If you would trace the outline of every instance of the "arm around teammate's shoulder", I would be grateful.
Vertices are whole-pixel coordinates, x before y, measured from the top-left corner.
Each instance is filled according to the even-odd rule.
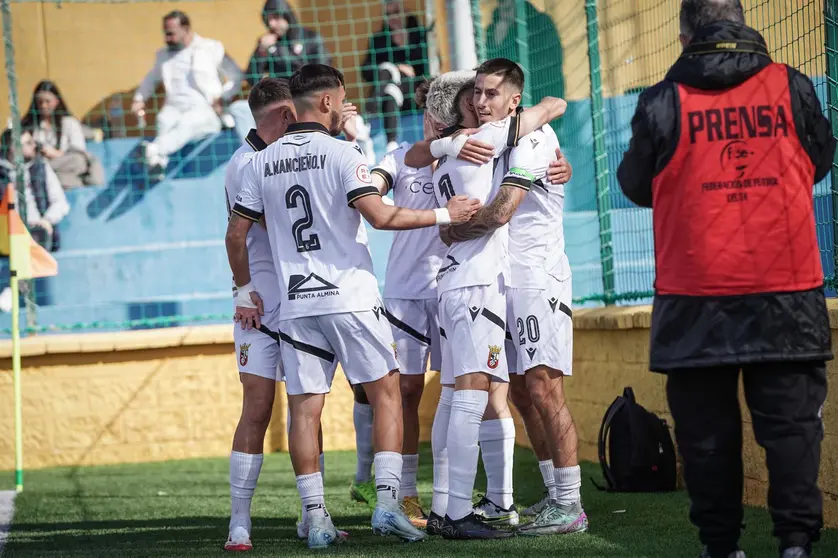
[[[567,102],[561,98],[546,96],[538,104],[522,111],[518,116],[518,131],[516,140],[538,129],[552,121],[564,115],[567,109]]]
[[[476,212],[473,218],[463,224],[449,226],[444,235],[440,233],[440,237],[448,246],[452,242],[461,242],[487,235],[508,223],[527,193],[529,188],[520,185],[505,182],[501,187],[498,193],[490,203]]]

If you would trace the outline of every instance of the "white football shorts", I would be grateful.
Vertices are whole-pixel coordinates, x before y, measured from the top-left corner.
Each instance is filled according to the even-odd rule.
[[[518,360],[517,373],[521,374],[537,366],[546,366],[560,371],[567,376],[572,375],[573,349],[572,294],[572,278],[560,281],[551,277],[547,288],[543,290],[510,288],[506,291],[511,303],[514,323],[510,323],[510,331],[518,346]]]
[[[337,366],[339,362],[351,385],[367,383],[381,379],[391,371],[399,368],[395,355],[395,343],[383,304],[379,303],[371,311],[340,313],[291,319],[279,322],[282,344],[282,356],[287,394],[294,395],[329,393]]]
[[[505,344],[506,324],[504,318],[507,312],[505,291],[501,275],[490,285],[466,287],[443,292],[440,296],[439,312],[440,324],[446,336],[446,341],[443,357],[441,380],[443,384],[453,384],[456,377],[470,373],[481,372],[489,374],[500,381],[508,381],[507,357],[504,350]]]
[[[438,315],[438,301],[434,299],[398,299],[388,298],[384,302],[396,346],[396,353],[401,375],[420,375],[426,372],[430,359],[430,369],[439,371],[441,367],[440,329]]]
[[[273,310],[265,313],[261,318],[261,329],[242,329],[240,324],[233,323],[235,353],[240,373],[250,374],[276,381],[284,381],[281,357],[281,348],[279,342],[278,327],[279,305]]]

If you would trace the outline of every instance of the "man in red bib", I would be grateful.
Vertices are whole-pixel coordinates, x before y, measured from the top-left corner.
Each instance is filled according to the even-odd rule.
[[[765,451],[770,484],[768,501],[782,558],[808,557],[822,527],[822,495],[817,485],[823,430],[821,414],[827,390],[825,361],[833,358],[813,206],[813,185],[823,179],[831,167],[836,143],[809,78],[788,66],[772,62],[762,35],[745,25],[740,0],[682,0],[680,17],[683,53],[662,81],[642,93],[632,122],[633,137],[617,173],[623,193],[637,205],[653,208],[656,267],[655,293],[650,340],[650,369],[667,375],[667,393],[691,504],[690,518],[698,528],[705,558],[743,558],[738,542],[743,520],[742,424],[738,396],[740,370],[756,439]]]

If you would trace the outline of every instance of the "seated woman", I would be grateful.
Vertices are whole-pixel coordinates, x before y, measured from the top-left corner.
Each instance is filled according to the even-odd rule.
[[[31,131],[40,153],[48,162],[57,175],[63,187],[67,189],[85,185],[102,184],[104,180],[104,173],[100,162],[87,152],[85,138],[81,122],[69,112],[56,84],[48,80],[42,80],[35,88],[29,109],[22,119],[22,129]]]

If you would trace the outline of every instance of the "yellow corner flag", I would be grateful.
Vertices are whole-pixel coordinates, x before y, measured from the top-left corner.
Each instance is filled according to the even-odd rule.
[[[14,270],[18,279],[29,279],[58,275],[58,266],[56,260],[41,246],[34,241],[22,221],[16,208],[16,191],[13,184],[9,184],[5,189],[5,193],[0,204],[0,255],[10,256],[10,270]]]

